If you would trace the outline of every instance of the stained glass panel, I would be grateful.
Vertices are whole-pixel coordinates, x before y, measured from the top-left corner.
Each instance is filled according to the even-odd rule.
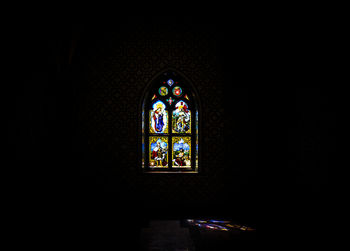
[[[149,141],[149,167],[152,168],[167,168],[168,166],[168,138],[164,136],[158,136],[160,137],[154,136],[150,136]]]
[[[161,86],[158,91],[161,96],[166,96],[168,93],[168,88],[164,86]]]
[[[172,79],[169,79],[167,82],[169,86],[172,86],[174,82]]]
[[[172,140],[173,145],[172,152],[172,167],[175,168],[190,168],[191,166],[191,137],[173,137]]]
[[[167,98],[166,100],[170,105],[171,106],[174,101],[174,98],[173,100],[171,96],[168,100]]]
[[[172,92],[175,96],[180,97],[182,95],[182,91],[181,87],[177,86],[173,88]]]
[[[165,105],[162,101],[158,101],[153,104],[152,108],[154,109],[150,110],[149,123],[150,133],[168,133],[168,112]]]
[[[175,104],[175,110],[173,111],[172,118],[172,132],[175,133],[191,133],[191,112],[188,107],[188,105],[182,100]]]

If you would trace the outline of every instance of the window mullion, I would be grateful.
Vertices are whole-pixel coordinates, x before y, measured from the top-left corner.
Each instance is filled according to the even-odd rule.
[[[169,130],[168,143],[169,141],[168,156],[169,156],[168,163],[169,170],[172,170],[172,161],[173,157],[172,155],[173,151],[172,149],[173,145],[172,140],[172,110],[170,107],[168,110],[169,112],[168,121],[169,127],[168,125]]]

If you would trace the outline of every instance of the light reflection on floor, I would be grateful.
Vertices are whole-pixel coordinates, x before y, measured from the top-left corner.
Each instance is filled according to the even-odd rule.
[[[255,229],[254,228],[239,224],[236,224],[230,221],[225,221],[209,219],[208,220],[190,219],[186,219],[187,223],[191,226],[195,226],[196,227],[210,230],[227,231],[233,230],[233,229],[241,231],[255,231]]]

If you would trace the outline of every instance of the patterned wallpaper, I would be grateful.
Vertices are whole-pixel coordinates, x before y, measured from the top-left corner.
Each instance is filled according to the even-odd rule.
[[[78,77],[81,86],[79,96],[78,119],[77,123],[80,137],[86,146],[90,154],[95,155],[98,160],[93,167],[91,162],[85,164],[98,173],[101,186],[107,191],[118,192],[123,196],[123,190],[128,192],[124,195],[130,198],[147,200],[152,199],[175,202],[180,201],[201,201],[205,202],[214,198],[224,187],[222,180],[225,174],[223,143],[223,117],[222,82],[218,66],[217,49],[214,38],[209,34],[198,32],[183,31],[173,33],[155,28],[150,31],[140,25],[136,30],[125,32],[110,32],[101,39],[80,53],[80,62],[83,62],[84,74]],[[169,67],[180,72],[192,81],[199,93],[202,108],[200,130],[200,174],[142,174],[140,162],[140,124],[141,120],[140,107],[141,98],[147,84],[158,74]]]

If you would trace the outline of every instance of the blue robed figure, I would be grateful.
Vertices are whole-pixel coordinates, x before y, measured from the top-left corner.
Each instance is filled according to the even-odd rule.
[[[158,118],[156,120],[155,126],[157,131],[160,132],[163,130],[164,124],[163,118],[163,114],[161,113],[162,114],[158,114]]]
[[[157,107],[155,111],[153,112],[154,130],[157,132],[162,132],[164,128],[165,125],[163,117],[164,117],[164,110],[161,104],[159,102],[156,107]]]

